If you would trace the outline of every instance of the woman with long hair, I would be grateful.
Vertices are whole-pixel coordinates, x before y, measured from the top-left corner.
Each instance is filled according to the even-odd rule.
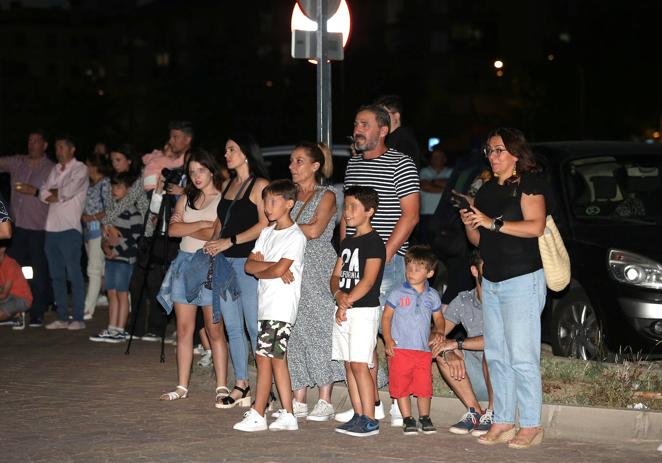
[[[122,200],[117,202],[113,201],[109,191],[104,199],[105,215],[102,220],[104,238],[121,239],[121,234],[112,224],[115,220],[120,212],[129,206],[134,204],[144,218],[149,206],[149,201],[144,191],[141,179],[141,172],[140,161],[135,150],[131,145],[123,144],[112,148],[110,152],[110,157],[113,173],[119,173],[128,172],[132,179],[132,185],[127,195]]]
[[[196,270],[191,267],[195,253],[202,248],[211,235],[218,205],[221,198],[220,192],[222,181],[216,161],[210,154],[203,150],[197,149],[192,152],[185,166],[187,178],[186,193],[178,199],[168,230],[168,236],[182,238],[177,256],[170,266],[170,298],[173,302],[176,315],[178,384],[175,390],[162,395],[160,400],[175,400],[187,397],[191,365],[193,357],[193,340],[196,323],[196,308],[202,306],[205,330],[210,342],[214,367],[216,375],[216,403],[228,393],[227,384],[227,347],[222,320],[218,323],[213,323],[212,306],[212,291],[203,286],[199,290],[196,298],[188,301],[184,275]]]
[[[221,303],[221,313],[226,327],[231,358],[235,373],[236,383],[231,393],[215,404],[219,408],[231,408],[237,405],[247,407],[251,405],[250,388],[248,382],[248,345],[244,330],[248,331],[251,350],[255,353],[257,342],[258,314],[257,295],[257,280],[244,272],[244,265],[262,229],[268,225],[268,221],[264,213],[262,191],[267,184],[265,168],[259,147],[252,136],[245,134],[236,134],[228,138],[225,147],[225,157],[231,177],[224,182],[221,200],[218,205],[217,216],[214,225],[213,239],[205,244],[204,250],[213,256],[221,252],[230,262],[236,275],[240,293],[239,299],[234,300],[229,294]]]
[[[484,261],[482,288],[484,317],[485,353],[494,392],[494,420],[489,432],[478,439],[483,444],[507,443],[512,448],[525,448],[541,443],[544,431],[541,427],[542,391],[540,364],[540,315],[545,305],[546,285],[537,239],[544,233],[548,199],[547,186],[543,179],[536,174],[536,161],[521,130],[499,127],[488,135],[485,151],[493,176],[477,193],[474,204],[460,212],[469,241],[479,248]],[[519,411],[519,431],[514,423]]]
[[[330,149],[324,145],[304,141],[297,144],[291,154],[289,167],[293,181],[297,186],[297,200],[290,214],[308,239],[305,253],[301,287],[301,294],[296,321],[289,340],[287,358],[294,394],[293,409],[296,417],[306,416],[309,421],[327,421],[334,418],[335,411],[331,403],[332,383],[344,380],[344,369],[342,363],[331,360],[332,336],[335,308],[335,302],[328,288],[328,279],[338,258],[331,242],[337,214],[335,189],[330,186],[322,186],[323,180],[331,176],[333,167]],[[308,414],[307,397],[307,388],[317,386],[319,390],[319,399],[312,411]]]

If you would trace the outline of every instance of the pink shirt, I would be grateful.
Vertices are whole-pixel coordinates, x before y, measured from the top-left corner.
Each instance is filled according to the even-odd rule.
[[[32,230],[44,230],[49,207],[37,197],[20,193],[13,190],[13,185],[18,182],[25,183],[38,188],[45,182],[54,165],[52,161],[45,156],[35,161],[30,160],[27,155],[17,155],[0,158],[0,171],[9,173],[12,187],[10,210],[17,227]]]
[[[174,169],[182,167],[184,160],[184,156],[173,158],[167,156],[162,152],[158,150],[154,150],[152,153],[146,154],[141,158],[145,166],[143,174],[144,184],[144,190],[149,191],[155,188],[161,175],[162,170],[163,168]]]
[[[46,232],[59,232],[74,229],[82,233],[81,216],[86,200],[86,194],[89,183],[87,166],[74,158],[64,166],[58,163],[52,170],[46,181],[40,188],[39,198],[46,203],[46,198],[50,196],[50,189],[58,189],[58,202],[50,203],[45,228]]]

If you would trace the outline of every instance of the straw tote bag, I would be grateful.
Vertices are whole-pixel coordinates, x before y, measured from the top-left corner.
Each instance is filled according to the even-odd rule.
[[[546,224],[544,234],[539,237],[538,241],[546,282],[549,289],[556,292],[563,290],[569,284],[571,275],[570,261],[569,256],[557,227],[551,215],[546,216]]]

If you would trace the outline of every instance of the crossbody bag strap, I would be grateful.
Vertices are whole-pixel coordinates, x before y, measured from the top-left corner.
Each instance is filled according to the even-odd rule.
[[[298,223],[298,220],[306,208],[307,206],[311,201],[319,192],[320,191],[314,191],[312,195],[306,200],[298,212],[295,218],[294,219],[294,223]]]

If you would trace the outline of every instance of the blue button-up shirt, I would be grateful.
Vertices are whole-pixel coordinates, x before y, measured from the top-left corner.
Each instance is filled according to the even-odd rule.
[[[387,298],[386,304],[394,309],[391,327],[391,335],[396,344],[396,348],[423,351],[431,351],[428,345],[431,328],[431,321],[432,313],[441,310],[441,303],[439,293],[426,282],[424,291],[419,293],[406,282],[391,292]]]

